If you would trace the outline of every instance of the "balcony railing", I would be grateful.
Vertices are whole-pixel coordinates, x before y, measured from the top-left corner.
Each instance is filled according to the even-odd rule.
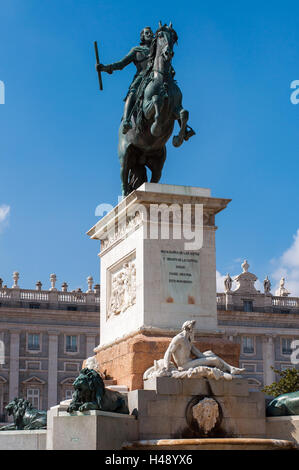
[[[32,306],[40,304],[40,307],[43,308],[43,304],[51,304],[55,303],[60,304],[68,304],[87,305],[94,304],[99,305],[100,301],[100,295],[99,290],[85,293],[81,291],[66,292],[60,291],[45,291],[16,288],[10,288],[4,287],[0,289],[0,304],[18,302],[20,301]]]
[[[255,297],[252,298],[252,307],[255,312],[269,311],[285,313],[295,313],[299,312],[299,297],[291,297],[271,296],[269,302],[263,306],[263,304],[260,299],[261,294],[257,294],[256,300],[258,305],[259,306],[255,305]],[[233,291],[230,295],[230,303],[228,307],[231,310],[239,310],[244,311],[244,305],[242,296],[238,295],[234,295]],[[226,293],[217,293],[217,303],[218,309],[225,309],[226,303]]]
[[[275,308],[276,307],[299,309],[299,298],[295,297],[283,297],[273,296],[272,299],[272,304]]]

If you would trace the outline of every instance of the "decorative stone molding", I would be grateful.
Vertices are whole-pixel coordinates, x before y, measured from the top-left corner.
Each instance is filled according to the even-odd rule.
[[[135,230],[142,220],[142,215],[138,210],[134,216],[127,216],[125,222],[120,222],[116,230],[111,232],[105,238],[101,240],[101,251],[105,250],[120,240],[124,239],[131,231]]]
[[[14,289],[20,289],[19,285],[18,287],[19,274],[18,272],[14,272],[13,275],[13,279],[14,283],[12,287]]]
[[[216,425],[220,415],[219,410],[219,406],[217,402],[212,398],[207,397],[202,400],[192,407],[192,414],[198,425],[199,429],[203,431],[205,435],[212,431]]]
[[[108,307],[107,317],[109,318],[115,315],[119,315],[125,311],[130,307],[136,303],[136,270],[135,261],[131,260],[123,263],[120,269],[118,269],[115,273],[111,273],[110,296]]]
[[[93,285],[93,278],[94,277],[90,276],[88,278],[87,276],[88,291],[87,289],[86,293],[92,293],[93,291],[92,287]]]
[[[249,265],[246,260],[245,260],[242,265],[243,271],[240,275],[236,276],[234,280],[238,283],[238,286],[234,293],[243,293],[243,292],[247,294],[257,294],[258,292],[253,284],[257,281],[257,277],[253,274],[248,271],[249,267]]]
[[[36,289],[37,291],[41,291],[42,289],[42,282],[41,281],[37,281],[36,284]]]
[[[57,279],[56,274],[51,274],[50,277],[51,286],[50,291],[57,291],[56,286],[55,288],[56,281]]]
[[[92,356],[87,358],[84,364],[84,368],[85,367],[91,370],[91,369],[96,371],[100,374],[103,379],[104,377],[100,370],[100,366],[99,364],[96,356]]]

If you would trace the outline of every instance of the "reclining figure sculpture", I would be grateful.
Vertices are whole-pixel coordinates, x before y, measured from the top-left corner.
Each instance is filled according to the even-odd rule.
[[[213,378],[217,380],[221,378],[228,380],[232,380],[233,376],[238,376],[243,373],[246,369],[241,369],[230,365],[211,351],[200,352],[193,343],[194,339],[194,328],[196,321],[191,321],[186,321],[182,326],[182,331],[172,339],[165,353],[164,358],[154,362],[154,366],[148,369],[143,376],[144,380],[152,377],[167,376],[178,378],[189,378],[202,377]],[[191,355],[196,356],[193,359]],[[172,363],[171,359],[175,360]]]

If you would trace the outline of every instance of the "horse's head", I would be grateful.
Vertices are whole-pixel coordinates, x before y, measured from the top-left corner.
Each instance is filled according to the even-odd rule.
[[[159,27],[155,33],[155,37],[152,44],[153,51],[156,56],[162,56],[165,62],[170,62],[174,54],[173,49],[175,43],[177,43],[178,39],[177,33],[175,31],[172,27],[172,23],[170,23],[168,27],[165,23],[164,27],[160,21],[159,23]]]

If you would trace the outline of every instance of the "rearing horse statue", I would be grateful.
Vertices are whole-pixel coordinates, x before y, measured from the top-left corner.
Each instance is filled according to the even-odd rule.
[[[151,172],[151,182],[155,183],[159,182],[166,157],[166,144],[173,131],[175,121],[177,120],[180,126],[179,134],[173,137],[172,144],[177,147],[196,133],[187,125],[189,114],[182,106],[182,94],[174,78],[174,72],[171,63],[174,54],[173,49],[178,39],[177,34],[171,24],[162,26],[160,21],[159,26],[151,43],[146,69],[142,72],[142,79],[139,83],[134,105],[130,113],[126,118],[126,131],[122,122],[119,129],[119,138],[118,153],[121,169],[121,181],[122,195],[126,196],[142,184],[147,181],[147,167]],[[98,69],[110,73],[114,70],[120,69],[127,65],[129,54],[123,61],[109,66],[100,65]],[[134,60],[135,66],[138,61]]]

